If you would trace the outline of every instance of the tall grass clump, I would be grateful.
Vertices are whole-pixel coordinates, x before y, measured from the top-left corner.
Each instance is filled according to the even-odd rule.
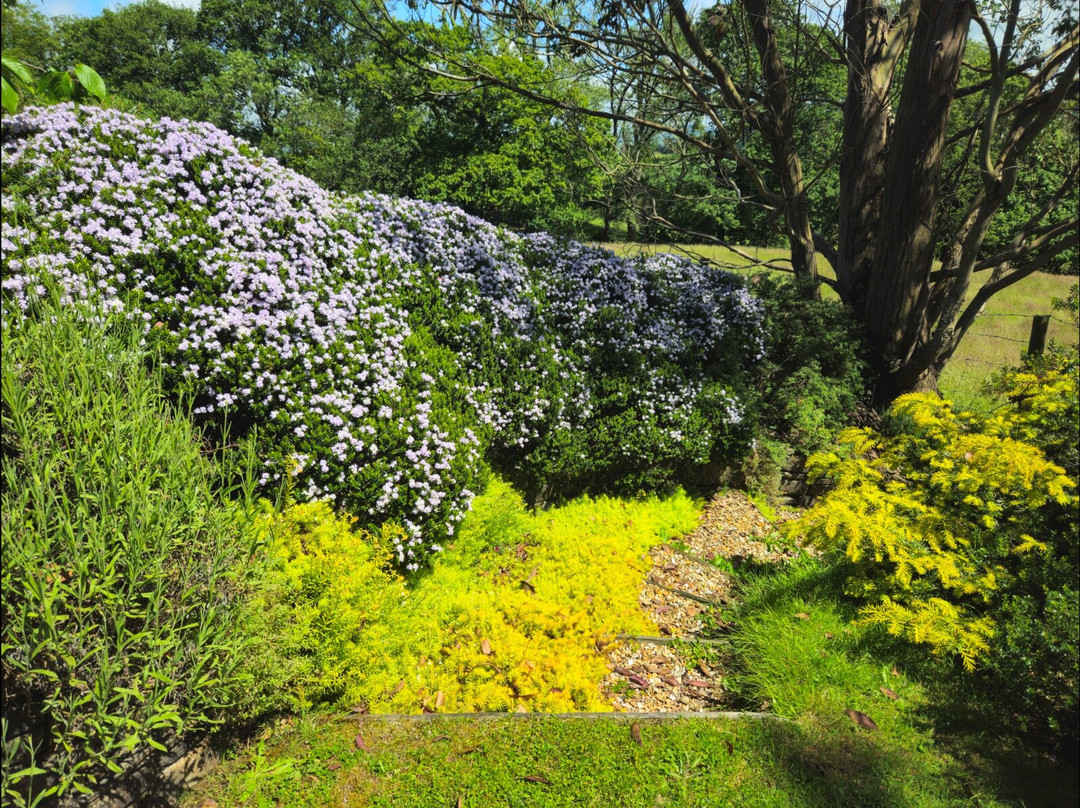
[[[43,296],[32,292],[26,312],[6,305],[3,312],[2,383],[2,544],[3,804],[22,805],[93,790],[130,763],[165,747],[181,734],[212,726],[244,699],[246,685],[236,670],[247,643],[234,629],[252,547],[243,496],[235,506],[223,499],[245,483],[242,463],[234,474],[202,453],[199,436],[184,413],[165,402],[159,373],[147,371],[141,329],[81,306],[61,305],[59,293],[43,289]]]
[[[393,549],[398,567],[415,571],[439,551],[465,516],[487,461],[548,498],[604,489],[631,492],[671,485],[683,467],[733,457],[750,440],[747,372],[763,351],[762,309],[740,279],[669,255],[624,259],[604,250],[535,234],[511,234],[449,206],[378,196],[338,198],[208,124],[142,119],[112,110],[59,106],[24,112],[3,122],[3,286],[5,298],[20,306],[40,271],[51,275],[73,299],[94,298],[143,318],[163,356],[169,388],[192,396],[196,419],[216,424],[227,409],[238,426],[258,426],[264,487],[277,486],[288,468],[296,471],[297,499],[329,499],[373,530],[390,521],[405,528]]]

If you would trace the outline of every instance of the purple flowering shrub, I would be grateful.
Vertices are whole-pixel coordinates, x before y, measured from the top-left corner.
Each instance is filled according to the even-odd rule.
[[[761,308],[737,279],[670,255],[625,260],[603,250],[549,237],[508,233],[446,205],[372,195],[350,198],[334,196],[206,123],[145,120],[114,111],[62,105],[24,112],[3,122],[3,307],[26,306],[43,273],[56,279],[68,295],[140,317],[162,355],[171,387],[192,396],[197,418],[256,427],[265,462],[261,482],[268,487],[293,472],[302,498],[329,498],[372,524],[395,521],[406,529],[397,553],[400,564],[415,569],[455,528],[468,507],[485,462],[565,489],[606,485],[631,489],[664,482],[679,465],[704,462],[733,447],[747,418],[740,399],[745,366],[762,355]]]

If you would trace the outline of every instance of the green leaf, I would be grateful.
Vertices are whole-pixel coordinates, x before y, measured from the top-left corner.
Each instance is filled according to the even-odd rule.
[[[70,100],[74,94],[74,81],[68,71],[52,71],[42,76],[38,84],[38,93],[45,99],[51,101],[61,101]]]
[[[31,777],[44,774],[49,774],[46,770],[34,765],[28,767],[13,773],[6,775],[12,784],[27,777]]]
[[[79,81],[86,90],[86,91],[100,100],[105,100],[108,95],[104,81],[94,69],[84,64],[80,63],[75,66],[74,71]]]
[[[4,109],[10,114],[14,115],[18,108],[19,98],[17,93],[8,82],[5,78],[0,78],[0,89],[2,89],[2,104]]]
[[[0,56],[0,61],[4,70],[9,71],[28,85],[33,85],[32,75],[26,65],[19,61],[6,56]]]

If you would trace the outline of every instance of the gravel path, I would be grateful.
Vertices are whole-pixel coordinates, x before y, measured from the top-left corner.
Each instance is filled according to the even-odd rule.
[[[676,542],[660,545],[650,551],[653,564],[638,596],[642,609],[658,627],[656,639],[626,638],[607,654],[610,672],[603,682],[603,690],[616,711],[651,712],[691,712],[715,710],[725,703],[723,661],[725,627],[719,610],[734,598],[734,579],[712,561],[721,557],[737,564],[749,561],[768,564],[793,555],[797,551],[777,549],[766,540],[776,528],[742,492],[731,491],[714,496],[708,503],[696,529]]]

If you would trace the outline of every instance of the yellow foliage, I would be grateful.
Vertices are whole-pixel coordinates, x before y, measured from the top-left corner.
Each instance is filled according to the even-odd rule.
[[[390,527],[380,537],[352,529],[355,520],[336,516],[325,501],[291,505],[282,512],[266,511],[256,523],[266,550],[268,566],[262,588],[253,601],[250,619],[259,624],[266,643],[251,664],[255,676],[287,706],[304,708],[314,702],[333,698],[345,691],[352,671],[370,666],[387,632],[385,617],[404,593],[402,580],[389,570]]]
[[[936,395],[908,394],[896,400],[889,415],[907,426],[894,436],[883,436],[866,429],[845,430],[837,440],[844,451],[814,456],[807,465],[815,475],[830,479],[834,487],[798,520],[787,524],[786,529],[825,549],[843,554],[853,566],[847,590],[870,602],[863,611],[864,620],[940,652],[956,653],[970,670],[989,645],[994,621],[977,611],[1007,574],[1001,563],[1002,557],[1049,550],[1021,529],[1025,519],[1049,500],[1075,504],[1074,483],[1036,447],[1011,436],[1028,428],[1023,416],[1000,412],[987,420],[969,412],[957,413]]]
[[[542,711],[605,710],[598,685],[608,672],[603,652],[619,633],[656,633],[637,605],[638,588],[649,565],[648,547],[693,528],[699,509],[685,494],[662,500],[583,499],[549,511],[530,515],[509,485],[494,479],[459,530],[457,537],[430,569],[406,584],[386,569],[385,539],[350,529],[324,505],[294,506],[266,520],[278,574],[264,607],[277,616],[277,634],[295,701],[304,704],[321,697],[374,712]]]
[[[442,711],[510,710],[522,707],[530,711],[606,710],[598,685],[608,672],[603,652],[619,633],[656,633],[636,602],[640,583],[649,566],[648,548],[664,537],[692,529],[698,509],[683,495],[666,500],[583,499],[551,511],[527,515],[517,493],[497,479],[475,503],[455,542],[422,579],[417,581],[395,616],[395,646],[388,649],[385,669],[356,681],[347,696],[374,712],[417,712],[425,707]]]

